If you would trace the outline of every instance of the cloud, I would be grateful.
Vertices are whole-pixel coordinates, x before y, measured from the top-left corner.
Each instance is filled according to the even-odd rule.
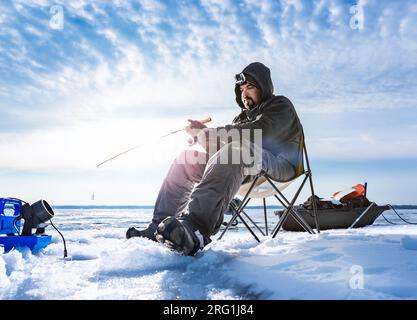
[[[47,34],[41,31],[37,28],[29,25],[24,28],[25,31],[35,36],[40,37],[45,37],[46,35]]]
[[[0,134],[10,133],[52,128],[63,130],[95,121],[110,121],[114,119],[152,117],[162,119],[170,117],[178,121],[187,117],[211,115],[220,121],[229,121],[237,111],[234,100],[232,76],[253,60],[261,61],[270,66],[277,93],[291,97],[300,115],[321,113],[321,120],[326,121],[333,113],[348,114],[373,110],[406,110],[415,116],[416,112],[415,94],[417,86],[417,50],[415,26],[417,7],[412,1],[405,1],[400,4],[390,1],[362,1],[365,21],[363,30],[354,30],[349,26],[351,2],[341,0],[299,1],[246,0],[241,2],[211,0],[169,3],[155,0],[98,2],[84,1],[58,1],[64,7],[65,25],[63,30],[50,30],[49,25],[51,1],[19,1],[1,3],[0,26],[0,73],[0,115],[8,124],[0,127]],[[390,153],[383,148],[382,131],[375,135],[364,132],[360,138],[364,145],[371,144],[374,155],[383,156]],[[340,149],[340,140],[326,140],[325,133],[321,133],[313,147],[325,155]],[[367,151],[355,145],[355,137],[344,141],[343,135],[332,134],[336,139],[341,137],[348,153],[356,150]],[[403,145],[397,144],[399,154],[406,155],[402,150],[412,139]]]
[[[91,56],[90,51],[101,52],[94,56],[96,60],[83,68],[85,77],[96,69],[101,71],[108,66],[108,55],[97,47],[97,35],[102,36],[112,44],[106,48],[116,56],[116,61],[110,61],[120,67],[109,70],[116,79],[121,71],[126,71],[127,78],[132,70],[142,70],[143,78],[149,78],[157,74],[161,78],[171,74],[188,76],[192,73],[203,75],[209,73],[213,65],[222,70],[233,72],[253,59],[263,60],[271,66],[277,83],[305,101],[313,96],[333,105],[333,109],[346,110],[339,102],[352,96],[364,102],[353,106],[348,102],[350,108],[381,107],[375,100],[369,99],[370,94],[383,96],[387,100],[386,89],[395,86],[402,75],[416,66],[415,59],[405,59],[406,53],[410,51],[401,40],[413,30],[409,26],[413,16],[412,12],[389,3],[384,4],[385,9],[381,11],[375,2],[366,2],[364,11],[378,11],[378,19],[366,15],[368,27],[362,35],[349,27],[349,5],[341,1],[318,1],[315,6],[308,2],[294,1],[246,1],[240,6],[228,1],[202,1],[200,6],[192,3],[188,10],[183,6],[168,9],[166,5],[157,1],[141,1],[138,9],[130,2],[114,2],[107,12],[97,4],[91,5],[86,1],[64,2],[68,15],[67,28],[73,32],[70,37],[73,43],[84,43],[84,46],[77,46],[83,55]],[[129,36],[108,18],[110,14],[127,20],[136,33]],[[94,24],[94,32],[85,34],[71,19],[72,14]],[[44,75],[39,86],[51,84],[45,77],[56,79],[59,72],[53,71]],[[123,60],[130,57],[137,60],[130,62],[129,69],[120,69]],[[22,1],[15,5],[23,12],[29,12]],[[47,3],[33,1],[29,3],[30,8]],[[403,15],[401,27],[393,22]],[[409,79],[411,85],[415,85],[415,73]],[[185,10],[195,14],[190,17],[181,13]],[[391,44],[393,39],[401,50]],[[66,68],[64,59],[59,67]],[[73,67],[78,61],[69,60]],[[410,104],[410,93],[405,103]],[[39,29],[31,27],[32,33]],[[136,57],[131,56],[136,49]],[[386,35],[385,29],[392,33]],[[384,41],[387,36],[391,41]],[[246,25],[248,20],[251,28]],[[400,70],[394,71],[400,65]]]

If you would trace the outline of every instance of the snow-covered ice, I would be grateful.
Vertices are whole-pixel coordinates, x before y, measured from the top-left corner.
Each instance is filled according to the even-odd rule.
[[[152,211],[147,209],[57,209],[54,221],[66,237],[69,257],[63,260],[63,246],[61,238],[50,226],[46,232],[53,235],[53,243],[43,250],[34,254],[27,249],[14,250],[6,254],[0,254],[0,299],[417,299],[417,225],[389,225],[380,217],[373,226],[352,230],[336,230],[324,231],[319,235],[291,232],[280,232],[276,238],[263,237],[258,244],[242,225],[226,234],[222,241],[214,241],[195,257],[186,257],[170,251],[159,244],[142,238],[125,239],[125,230],[132,225],[144,227],[151,218]],[[415,210],[399,210],[408,220],[417,221]],[[263,210],[249,209],[248,213],[261,220]],[[388,211],[387,216],[393,217]]]

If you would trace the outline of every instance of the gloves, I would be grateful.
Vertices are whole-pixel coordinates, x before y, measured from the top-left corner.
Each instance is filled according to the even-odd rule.
[[[189,131],[195,129],[200,130],[204,128],[207,128],[204,124],[196,120],[194,120],[188,119],[188,120],[190,123],[186,128],[187,133],[189,133]]]
[[[190,135],[190,139],[189,137],[188,142],[189,146],[190,146],[194,145],[197,141],[197,135],[201,129],[207,128],[204,124],[196,120],[193,120],[189,119],[187,120],[191,123],[185,128],[185,131]]]

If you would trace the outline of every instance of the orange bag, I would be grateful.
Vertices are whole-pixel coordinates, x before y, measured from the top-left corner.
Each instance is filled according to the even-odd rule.
[[[339,201],[351,199],[361,196],[364,196],[365,192],[365,186],[361,184],[357,184],[356,186],[351,187],[351,188],[336,192],[332,195],[332,198]]]

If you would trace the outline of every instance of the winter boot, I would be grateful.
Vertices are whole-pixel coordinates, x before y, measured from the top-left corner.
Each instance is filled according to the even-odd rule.
[[[133,237],[142,237],[150,239],[150,240],[157,241],[155,237],[156,228],[155,225],[151,224],[146,228],[147,229],[139,230],[135,227],[131,227],[127,230],[126,235],[126,239],[129,239]]]
[[[179,220],[174,217],[167,217],[159,224],[157,229],[156,236],[157,241],[160,242],[170,249],[181,253],[188,256],[193,256],[196,252],[204,247],[211,240],[202,236],[198,231],[194,232],[191,227],[187,222],[183,220]]]

